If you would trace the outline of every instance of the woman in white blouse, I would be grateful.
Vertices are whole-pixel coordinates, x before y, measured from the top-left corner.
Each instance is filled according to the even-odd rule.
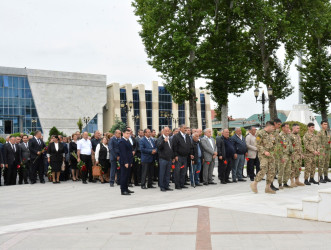
[[[95,155],[96,165],[100,164],[102,167],[101,171],[104,173],[100,175],[101,180],[101,183],[105,183],[103,176],[103,174],[105,174],[107,173],[109,168],[110,168],[109,154],[108,143],[108,139],[107,137],[103,137],[102,141],[98,144],[96,148]]]
[[[59,138],[56,134],[55,136],[52,136],[53,142],[50,142],[48,146],[47,151],[48,162],[50,165],[52,169],[52,176],[53,182],[54,184],[59,183],[60,183],[59,179],[61,170],[61,167],[65,160],[65,158],[64,147],[62,143],[59,143]]]

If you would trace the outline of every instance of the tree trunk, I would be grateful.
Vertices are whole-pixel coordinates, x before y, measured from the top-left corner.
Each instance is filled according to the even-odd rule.
[[[269,96],[269,106],[270,120],[272,120],[272,121],[276,119],[277,118],[278,118],[276,106],[276,100],[274,96]]]
[[[229,128],[228,119],[228,104],[224,105],[222,105],[221,110],[221,119],[222,129]]]
[[[190,127],[193,128],[198,128],[197,111],[196,93],[195,88],[195,79],[192,73],[189,72],[189,82],[190,96],[189,101],[190,119]],[[190,52],[189,60],[193,68],[194,66],[195,68],[195,52],[196,51],[192,50]],[[207,116],[206,119],[207,121]]]

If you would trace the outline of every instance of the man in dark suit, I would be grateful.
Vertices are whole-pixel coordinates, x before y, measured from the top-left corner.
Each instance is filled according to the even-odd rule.
[[[23,135],[22,141],[19,145],[21,153],[21,158],[25,165],[25,167],[24,169],[21,165],[21,168],[19,172],[19,184],[23,184],[23,179],[25,184],[28,184],[28,175],[30,163],[30,152],[29,147],[28,136],[27,135]]]
[[[130,129],[126,129],[123,133],[123,137],[119,142],[119,147],[121,175],[120,181],[121,187],[121,194],[124,195],[129,195],[134,192],[128,189],[128,180],[130,171],[128,169],[132,167],[133,159],[133,151],[131,143],[129,141],[130,133]]]
[[[117,173],[117,183],[119,186],[120,182],[120,170],[117,170],[117,161],[119,161],[120,154],[119,147],[119,142],[121,138],[121,132],[120,130],[116,130],[113,137],[109,140],[108,145],[110,156],[110,162],[111,166],[110,175],[110,187],[114,187],[115,177],[115,173]]]
[[[30,178],[31,184],[35,184],[36,183],[37,171],[38,171],[40,183],[45,183],[44,176],[44,162],[42,150],[45,148],[45,144],[41,138],[41,131],[37,130],[35,133],[34,137],[29,141],[29,146],[31,162],[32,162],[30,169]]]
[[[133,134],[133,130],[129,127],[126,128],[130,131],[130,134],[129,141],[132,147],[133,152],[131,153],[133,153],[133,157],[135,156],[136,152],[137,144],[136,146],[136,141]],[[133,166],[134,166],[133,164],[131,168],[129,168],[129,175],[128,182],[128,186],[130,187],[134,186],[132,184],[132,179],[134,178],[133,173],[134,175]],[[132,164],[134,163],[133,161]]]
[[[159,160],[159,183],[161,191],[165,192],[166,191],[172,191],[174,190],[169,187],[170,177],[171,166],[173,162],[174,164],[174,157],[172,149],[172,144],[169,137],[170,131],[169,127],[165,127],[163,130],[163,134],[159,137],[157,141],[157,145]]]
[[[155,156],[157,152],[157,149],[153,139],[151,137],[151,133],[150,129],[145,129],[144,132],[144,137],[139,141],[141,153],[142,172],[141,181],[141,188],[143,189],[152,188],[156,188],[153,186],[154,166]],[[148,177],[148,184],[146,188],[146,185],[146,177]]]
[[[9,143],[7,143],[4,147],[4,162],[5,166],[7,169],[7,185],[16,185],[17,171],[17,167],[20,163],[21,159],[20,158],[20,148],[15,144],[16,140],[15,136],[10,136]]]
[[[1,174],[2,176],[1,172],[2,174],[2,168],[4,168],[3,154],[4,146],[1,142],[0,144],[0,187],[1,185],[1,177],[2,179]]]
[[[187,171],[187,159],[189,155],[192,160],[194,157],[192,154],[192,145],[191,140],[189,136],[185,131],[186,127],[183,123],[180,127],[180,132],[175,135],[172,140],[175,159],[175,172],[174,176],[175,182],[175,188],[178,189],[186,188],[188,187],[184,186],[185,182],[185,175]]]
[[[138,135],[135,139],[136,147],[136,151],[135,155],[138,160],[133,163],[134,181],[135,186],[138,186],[141,181],[141,172],[142,168],[141,163],[141,153],[140,146],[139,142],[142,137],[143,139],[144,133],[142,129],[140,129],[139,128]]]
[[[216,142],[218,157],[218,178],[221,182],[221,184],[227,184],[225,180],[225,170],[226,166],[224,163],[224,162],[226,158],[225,151],[225,147],[224,142],[221,136],[217,136],[216,138]]]

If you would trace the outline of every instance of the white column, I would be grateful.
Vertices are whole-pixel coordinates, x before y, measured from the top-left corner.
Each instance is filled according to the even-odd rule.
[[[152,84],[152,128],[156,130],[158,134],[159,130],[159,98],[158,83],[157,81],[153,81]]]
[[[143,129],[147,128],[147,114],[146,105],[145,90],[145,86],[144,84],[140,84],[138,85],[139,95],[139,103],[140,109],[139,113],[140,119],[139,118],[140,124],[140,128]]]

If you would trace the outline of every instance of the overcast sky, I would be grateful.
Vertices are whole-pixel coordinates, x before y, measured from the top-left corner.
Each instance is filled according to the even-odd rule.
[[[108,83],[117,82],[121,84],[129,83],[136,84],[145,84],[148,90],[150,85],[153,80],[162,81],[157,72],[147,64],[147,58],[144,47],[138,34],[140,28],[134,15],[130,0],[59,0],[55,1],[45,0],[0,0],[0,66],[17,67],[24,67],[38,69],[66,71],[103,74],[107,75]],[[252,88],[240,97],[230,97],[229,114],[235,117],[247,117],[255,113],[260,113],[262,108],[260,103],[256,104]],[[295,90],[293,94],[285,100],[277,101],[277,109],[291,110],[293,104],[298,104],[298,74],[293,66],[291,70],[291,79]],[[199,79],[197,83],[198,87],[205,85],[204,80]]]

